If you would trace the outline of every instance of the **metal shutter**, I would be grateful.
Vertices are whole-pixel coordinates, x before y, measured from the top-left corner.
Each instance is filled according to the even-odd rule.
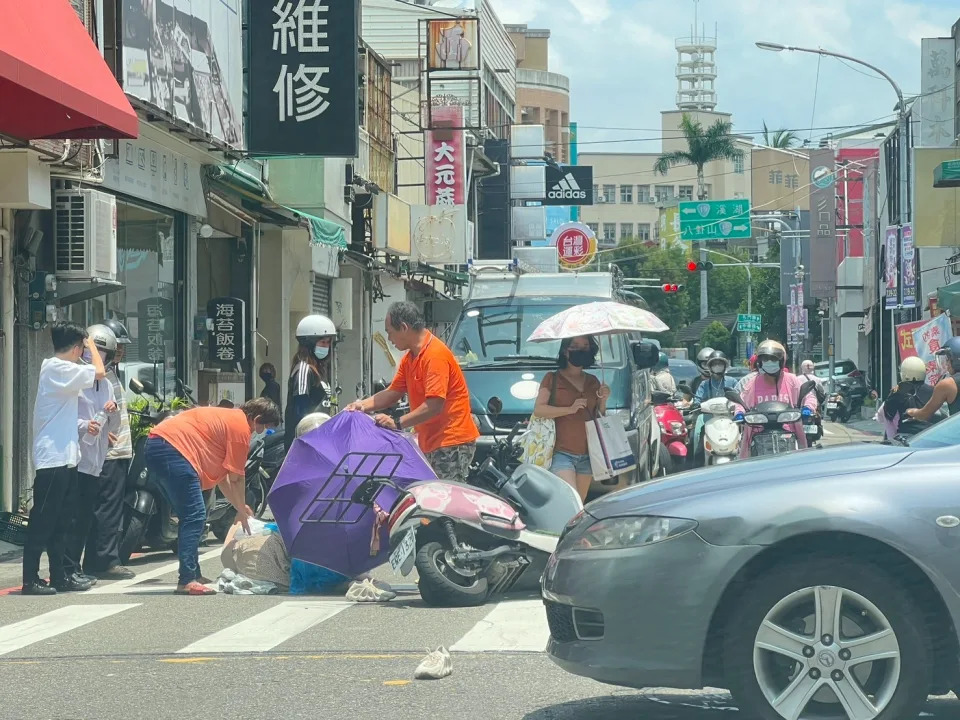
[[[324,278],[315,278],[312,287],[312,312],[327,315],[328,317],[332,314],[331,307],[331,280]]]

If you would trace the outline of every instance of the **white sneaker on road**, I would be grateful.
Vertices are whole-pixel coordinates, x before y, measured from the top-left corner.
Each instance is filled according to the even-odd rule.
[[[452,672],[452,660],[449,652],[446,648],[441,646],[434,651],[428,654],[416,669],[414,675],[414,679],[441,679],[449,676]]]
[[[396,593],[391,590],[379,587],[370,579],[368,578],[361,581],[354,581],[350,586],[345,596],[347,600],[355,602],[386,602],[396,598]]]

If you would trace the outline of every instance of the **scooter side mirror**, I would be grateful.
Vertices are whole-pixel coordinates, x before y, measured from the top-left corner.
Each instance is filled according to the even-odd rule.
[[[681,383],[677,385],[677,389],[681,392],[686,395],[692,395],[694,394],[692,389],[687,383]]]
[[[503,409],[503,402],[497,397],[495,396],[490,398],[487,404],[487,408],[488,414],[492,417],[496,417],[500,415]]]
[[[746,403],[738,392],[732,389],[727,389],[724,395],[727,400],[731,402],[739,405],[746,408]]]
[[[155,397],[158,397],[156,386],[152,382],[148,380],[144,380],[140,382],[144,392]],[[133,380],[130,381],[133,382]]]
[[[139,380],[135,378],[131,378],[128,384],[129,389],[133,392],[138,395],[142,395],[147,391],[143,385]]]

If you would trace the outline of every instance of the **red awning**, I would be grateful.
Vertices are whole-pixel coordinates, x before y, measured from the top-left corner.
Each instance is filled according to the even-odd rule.
[[[77,139],[136,138],[138,133],[138,117],[68,0],[0,0],[0,133],[25,140],[51,138]]]

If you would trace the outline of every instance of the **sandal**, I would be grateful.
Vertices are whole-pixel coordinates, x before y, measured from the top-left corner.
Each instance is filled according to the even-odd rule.
[[[178,586],[174,591],[175,596],[176,595],[205,596],[216,595],[217,591],[206,586],[195,580],[183,586]]]

